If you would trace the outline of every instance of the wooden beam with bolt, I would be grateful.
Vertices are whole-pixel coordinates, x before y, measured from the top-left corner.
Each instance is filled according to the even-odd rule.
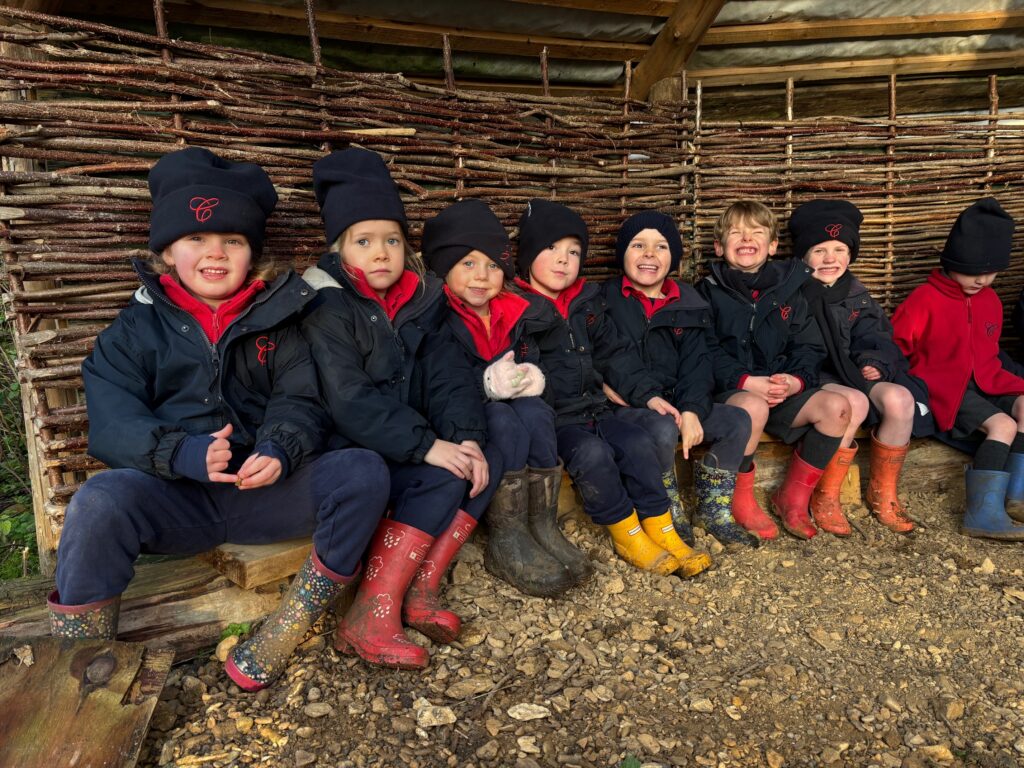
[[[724,4],[726,0],[701,0],[697,2],[679,3],[655,41],[640,62],[632,77],[631,94],[636,99],[645,99],[654,83],[684,68]]]

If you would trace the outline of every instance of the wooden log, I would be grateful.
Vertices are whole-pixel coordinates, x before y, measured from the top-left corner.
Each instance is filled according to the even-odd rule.
[[[192,558],[180,560],[139,565],[134,578],[123,597],[119,625],[119,639],[144,643],[151,648],[170,647],[180,657],[186,657],[198,650],[216,643],[221,633],[229,624],[253,622],[274,610],[280,601],[282,582],[269,583],[255,590],[243,590],[206,563]],[[28,638],[48,635],[50,630],[45,602],[47,596],[54,588],[53,580],[44,576],[0,582],[0,638]]]
[[[311,543],[309,538],[302,538],[272,544],[256,545],[224,544],[198,557],[243,589],[250,589],[294,575],[305,561],[311,551]]]
[[[150,649],[140,644],[93,640],[73,641],[44,637],[26,641],[0,640],[0,740],[0,765],[24,768],[49,768],[53,766],[104,766],[129,768],[135,765],[154,710],[175,654],[170,649]],[[22,663],[14,649],[23,657],[30,651],[32,664]]]

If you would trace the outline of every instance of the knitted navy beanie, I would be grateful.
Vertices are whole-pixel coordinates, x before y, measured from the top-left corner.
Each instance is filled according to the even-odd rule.
[[[451,268],[473,250],[484,253],[501,268],[507,279],[512,279],[515,274],[508,235],[501,223],[485,202],[475,199],[466,199],[455,203],[425,222],[422,239],[422,255],[427,267],[437,276],[443,278]]]
[[[517,248],[516,266],[519,276],[528,281],[532,263],[541,251],[561,239],[568,237],[576,237],[581,243],[581,265],[586,257],[589,240],[586,224],[580,216],[567,207],[559,203],[539,198],[531,199],[520,219]]]
[[[683,248],[682,240],[672,218],[665,214],[655,211],[644,211],[633,215],[622,224],[619,230],[616,242],[615,257],[620,269],[624,268],[624,257],[629,244],[637,234],[646,229],[653,229],[657,231],[664,237],[668,244],[671,257],[669,271],[672,272],[678,268],[682,256]]]
[[[1009,266],[1014,228],[1013,220],[994,198],[988,197],[977,201],[960,213],[950,232],[940,258],[943,269],[968,275],[978,275],[1006,270]]]
[[[850,264],[855,261],[859,253],[859,228],[863,220],[863,215],[856,206],[845,200],[818,199],[800,205],[793,213],[788,224],[793,242],[793,256],[801,260],[815,246],[821,243],[834,240],[846,244],[850,252]]]
[[[349,226],[360,221],[373,220],[386,220],[399,222],[403,232],[407,232],[406,214],[398,190],[383,159],[375,152],[355,147],[351,147],[333,152],[317,161],[313,167],[314,192],[321,211],[328,246],[332,245]]]
[[[206,148],[191,147],[162,156],[150,170],[148,181],[152,202],[149,244],[151,250],[158,253],[181,237],[198,232],[240,233],[246,237],[255,256],[262,252],[266,221],[276,206],[278,197],[273,185],[265,171],[255,163],[235,163],[221,158]]]

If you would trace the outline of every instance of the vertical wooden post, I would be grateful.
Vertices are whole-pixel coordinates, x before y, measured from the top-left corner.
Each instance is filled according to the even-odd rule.
[[[163,0],[153,0],[154,18],[157,36],[163,40],[168,39],[168,34],[163,4]],[[180,145],[185,143],[184,137],[181,134],[183,126],[182,115],[176,111],[173,115],[173,122],[175,130],[179,134],[177,140]],[[161,48],[161,54],[162,60],[165,65],[170,65],[173,61],[173,56],[167,48]],[[180,101],[180,96],[176,93],[171,94],[171,101],[176,103]]]
[[[543,96],[550,97],[548,47],[544,46],[541,51],[540,58],[541,73]],[[553,174],[549,179],[549,194],[551,199],[557,198],[557,177]],[[549,132],[553,125],[553,121],[549,114],[545,119],[545,124]],[[557,158],[552,156],[548,163],[551,168],[557,167]]]
[[[885,209],[886,225],[884,268],[885,266],[885,288],[883,306],[891,312],[895,303],[893,277],[895,257],[894,230],[895,204],[895,144],[897,136],[896,120],[897,116],[896,88],[897,84],[896,75],[889,75],[888,94],[888,138],[886,146],[886,205]]]
[[[792,196],[793,182],[792,174],[793,162],[793,147],[794,133],[788,133],[786,137],[785,152],[785,163],[786,171],[785,212],[787,221],[792,212],[793,208]],[[786,82],[785,102],[786,112],[786,120],[791,130],[794,118],[794,104],[795,88],[793,78],[788,78]],[[796,258],[801,258],[802,254],[793,254]]]
[[[322,117],[321,124],[321,130],[327,132],[329,127],[326,98],[321,88],[323,82],[322,65],[322,55],[313,0],[305,0],[305,7],[310,44],[312,62],[315,69],[312,83],[315,90],[321,91],[318,97],[318,103]],[[330,152],[333,144],[328,140],[324,140],[319,147],[325,152]]]
[[[997,76],[993,74],[988,77],[989,113],[988,134],[986,140],[986,156],[990,163],[985,178],[984,190],[987,195],[991,192],[991,179],[994,173],[994,160],[996,156],[996,136],[998,128],[999,97],[998,93]]]
[[[630,116],[629,103],[631,94],[632,66],[631,61],[625,61],[624,68],[623,121],[623,132],[624,142],[630,131],[629,114]],[[629,149],[627,145],[623,154],[622,186],[624,192],[629,186],[628,176],[629,156]],[[626,217],[626,194],[620,194],[620,220]]]
[[[698,80],[695,87],[695,101],[692,168],[693,172],[692,186],[693,208],[693,216],[691,240],[691,277],[695,279],[698,262],[703,263],[703,255],[699,249],[700,230],[699,221],[702,208],[702,189],[700,171],[700,164],[702,148],[702,81]]]

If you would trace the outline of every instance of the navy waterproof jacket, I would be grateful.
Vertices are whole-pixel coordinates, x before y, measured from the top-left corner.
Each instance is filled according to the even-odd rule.
[[[330,447],[362,446],[395,462],[419,464],[438,438],[457,443],[470,439],[485,445],[486,421],[473,373],[443,320],[449,311],[440,280],[429,275],[423,278],[415,295],[390,320],[380,304],[362,295],[341,265],[337,252],[326,253],[315,267],[304,272],[304,279],[319,291],[302,322],[302,329],[316,360],[325,405],[334,422]]]
[[[586,282],[579,294],[570,302],[567,321],[556,313],[556,326],[541,338],[541,366],[546,376],[546,398],[556,410],[556,427],[589,422],[611,413],[612,405],[601,387],[605,381],[628,403],[635,407],[645,407],[650,398],[660,395],[660,387],[646,368],[636,348],[617,328],[609,316],[598,284]]]
[[[308,347],[296,324],[303,307],[314,298],[315,292],[292,271],[275,279],[226,329],[216,344],[211,343],[196,319],[168,299],[157,278],[141,261],[136,264],[142,283],[129,304],[100,336],[82,367],[89,421],[89,453],[111,467],[137,469],[168,480],[180,478],[170,467],[175,450],[186,436],[210,434],[231,423],[232,460],[228,471],[235,471],[259,442],[270,441],[287,456],[291,472],[323,447],[329,423],[320,405],[316,373]]]
[[[620,332],[637,344],[645,364],[660,386],[660,394],[681,412],[690,411],[703,421],[710,414],[714,384],[714,371],[706,337],[711,321],[710,306],[691,285],[675,280],[680,290],[679,299],[659,308],[649,320],[638,298],[623,294],[621,278],[607,280],[601,287],[610,315]]]
[[[762,287],[756,301],[736,291],[723,281],[722,274],[729,266],[721,260],[710,263],[710,273],[696,285],[697,289],[711,306],[714,324],[707,337],[712,356],[717,391],[723,392],[738,389],[743,376],[766,376],[778,373],[787,373],[800,378],[806,390],[818,385],[819,367],[827,355],[816,322],[810,314],[808,304],[799,288],[810,276],[811,270],[795,258],[767,262],[762,269],[766,271],[766,285]]]

